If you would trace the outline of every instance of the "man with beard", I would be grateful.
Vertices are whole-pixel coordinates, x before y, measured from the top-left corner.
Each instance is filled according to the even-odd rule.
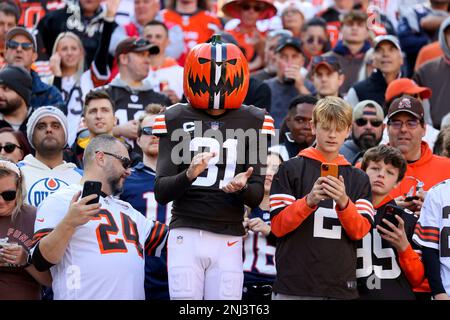
[[[32,86],[32,81],[31,77],[27,71],[21,67],[15,66],[7,66],[0,71],[0,128],[6,127],[10,127],[17,131],[20,130],[26,137],[26,127],[27,119],[30,114],[28,106],[30,102]]]
[[[91,140],[85,151],[83,160],[85,169],[81,183],[75,183],[50,195],[37,210],[34,239],[38,242],[33,252],[32,261],[37,269],[52,271],[54,298],[68,300],[78,299],[87,300],[144,300],[144,254],[159,254],[165,242],[167,229],[165,225],[147,219],[128,203],[117,199],[123,188],[124,181],[130,174],[130,160],[126,146],[111,135],[99,135]],[[82,184],[87,181],[101,181],[101,195],[90,195],[79,199],[83,188]],[[95,200],[99,203],[88,204],[89,200]]]
[[[289,106],[289,110],[286,118],[281,130],[283,136],[280,140],[285,141],[277,146],[271,147],[270,151],[279,155],[283,161],[285,161],[298,155],[300,151],[309,147],[314,143],[315,137],[312,132],[310,123],[312,119],[312,115],[314,106],[317,102],[316,98],[310,95],[299,95],[292,100]]]
[[[80,181],[82,173],[73,163],[68,163],[63,160],[63,150],[67,143],[67,121],[66,117],[58,108],[51,106],[45,106],[37,109],[30,117],[27,124],[27,137],[31,145],[36,151],[34,156],[31,154],[26,156],[18,165],[20,167],[25,179],[26,193],[25,203],[32,205],[37,207],[47,196],[61,188]]]
[[[385,124],[383,123],[384,115],[382,107],[376,102],[372,100],[365,100],[358,103],[353,110],[353,121],[351,138],[345,141],[339,152],[353,165],[361,160],[366,150],[377,145],[381,142],[383,131]]]

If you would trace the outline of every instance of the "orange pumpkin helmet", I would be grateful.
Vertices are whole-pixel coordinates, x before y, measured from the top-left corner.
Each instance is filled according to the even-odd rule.
[[[241,106],[247,94],[249,83],[249,72],[248,63],[240,48],[233,44],[229,43],[223,43],[219,35],[214,35],[210,43],[204,43],[196,45],[188,54],[185,61],[184,72],[184,93],[192,107],[202,109],[236,109]]]

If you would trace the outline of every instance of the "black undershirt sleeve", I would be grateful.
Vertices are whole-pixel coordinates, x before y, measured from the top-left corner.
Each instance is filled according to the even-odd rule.
[[[425,268],[425,273],[430,285],[431,291],[433,296],[437,294],[446,292],[442,283],[440,272],[439,250],[425,247],[422,247],[422,258]]]

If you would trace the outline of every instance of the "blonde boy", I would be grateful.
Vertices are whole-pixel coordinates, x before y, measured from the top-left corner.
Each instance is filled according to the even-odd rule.
[[[277,277],[273,289],[273,299],[353,299],[358,297],[355,272],[356,268],[356,245],[371,229],[373,221],[373,208],[371,202],[371,191],[368,176],[362,171],[351,166],[338,151],[351,130],[352,116],[352,109],[343,99],[336,97],[327,97],[318,101],[314,109],[311,124],[313,132],[316,136],[316,146],[305,149],[299,153],[298,157],[288,160],[281,165],[273,181],[270,198],[272,231],[278,238],[276,252]],[[321,177],[321,163],[333,163],[338,165],[338,178],[330,176]]]

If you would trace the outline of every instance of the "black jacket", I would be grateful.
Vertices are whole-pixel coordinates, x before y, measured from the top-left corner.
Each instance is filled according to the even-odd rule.
[[[383,107],[385,103],[385,92],[387,88],[387,84],[385,79],[383,75],[379,70],[375,70],[368,78],[355,84],[353,87],[358,97],[359,101],[368,100],[374,100]],[[387,110],[384,110],[384,113],[387,114]]]
[[[42,38],[47,54],[50,56],[56,39],[61,32],[69,31],[73,32],[79,36],[86,52],[85,63],[85,67],[90,66],[94,58],[97,49],[100,45],[101,34],[103,29],[103,19],[104,13],[100,6],[96,13],[93,17],[89,18],[83,15],[83,13],[78,4],[68,4],[65,8],[53,11],[45,15],[40,21],[37,27],[38,32]],[[114,21],[114,29],[117,25]]]

